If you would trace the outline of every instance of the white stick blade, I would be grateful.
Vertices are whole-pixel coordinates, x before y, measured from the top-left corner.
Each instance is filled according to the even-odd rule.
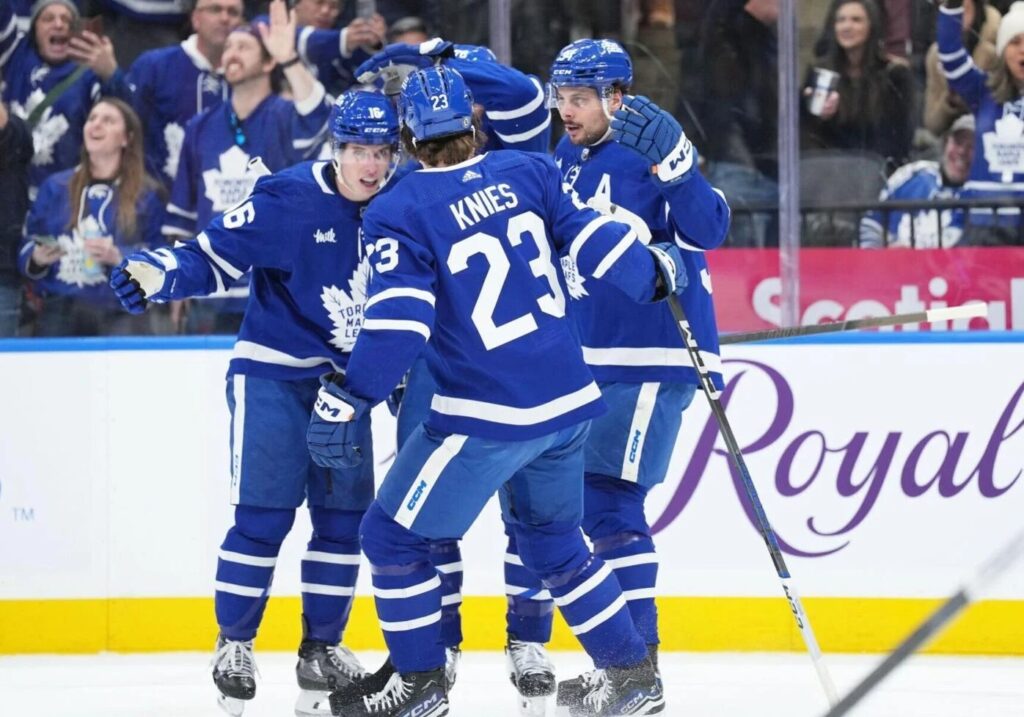
[[[943,308],[933,309],[926,311],[926,322],[933,322],[980,317],[988,316],[988,305],[985,303],[971,303],[959,306]]]

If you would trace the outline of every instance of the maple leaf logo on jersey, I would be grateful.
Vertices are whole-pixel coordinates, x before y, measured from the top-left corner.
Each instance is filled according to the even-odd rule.
[[[92,258],[85,249],[84,236],[98,237],[103,235],[103,229],[93,216],[86,216],[70,236],[63,234],[58,237],[59,246],[65,253],[60,259],[57,270],[57,280],[66,284],[81,287],[105,284],[108,280],[103,266]]]
[[[365,257],[356,268],[348,282],[349,292],[335,286],[324,287],[320,298],[334,327],[330,344],[343,351],[351,351],[363,323],[363,310],[369,277],[370,263]]]
[[[588,294],[584,286],[585,280],[579,271],[575,261],[571,256],[562,256],[560,260],[563,273],[570,296],[573,299],[579,300]]]
[[[335,232],[332,226],[326,232],[317,229],[314,236],[316,244],[330,243],[334,244],[336,243]]]
[[[48,107],[42,114],[32,132],[34,149],[32,164],[38,166],[45,166],[51,164],[54,160],[54,148],[67,132],[69,128],[69,123],[65,116],[61,114],[53,115],[53,107]],[[27,118],[31,113],[45,98],[45,94],[42,89],[36,89],[30,95],[24,105],[14,102],[10,103],[12,112],[23,119]]]
[[[238,204],[250,194],[259,175],[248,171],[249,155],[237,145],[233,146],[219,156],[219,168],[207,170],[202,173],[205,187],[205,196],[211,201],[213,212],[223,212]]]
[[[184,130],[180,124],[172,122],[166,125],[164,129],[164,139],[167,150],[167,157],[163,170],[167,176],[173,180],[176,175],[184,138]]]

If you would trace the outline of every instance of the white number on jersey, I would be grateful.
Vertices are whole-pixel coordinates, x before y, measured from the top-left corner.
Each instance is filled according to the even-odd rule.
[[[373,268],[378,272],[383,273],[394,269],[398,264],[399,259],[398,248],[398,241],[392,238],[385,237],[380,239],[374,244],[368,245],[368,258],[376,254],[378,258]]]
[[[499,325],[495,323],[493,316],[510,269],[509,259],[499,237],[479,232],[452,245],[447,264],[453,275],[467,269],[469,257],[480,254],[486,259],[488,267],[480,293],[470,315],[487,350],[491,350],[532,332],[538,328],[536,320],[530,312]],[[543,219],[531,210],[514,216],[508,221],[507,238],[512,247],[521,246],[524,234],[529,234],[538,250],[538,256],[528,263],[535,277],[546,279],[551,293],[545,293],[537,298],[538,307],[545,313],[558,318],[565,316],[565,298],[558,280],[558,271],[552,262],[550,246],[547,238]]]
[[[231,210],[224,214],[223,223],[226,229],[236,229],[251,222],[255,217],[255,212],[253,204],[250,200]]]

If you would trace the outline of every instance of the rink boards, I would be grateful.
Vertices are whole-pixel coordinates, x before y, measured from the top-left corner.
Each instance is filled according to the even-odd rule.
[[[1024,335],[1018,332],[943,334],[889,332],[810,342],[733,346],[722,352],[729,384],[722,400],[824,651],[887,651],[1024,525]],[[0,653],[177,650],[208,649],[215,633],[211,597],[216,551],[228,523],[228,419],[223,380],[231,342],[215,339],[0,342],[3,409],[0,413]],[[648,506],[661,558],[659,600],[665,650],[803,650],[766,548],[749,520],[705,400],[699,395],[685,417],[667,482],[653,493]],[[464,624],[467,648],[494,649],[503,645],[503,536],[493,503],[464,542]],[[1024,654],[1024,567],[1019,563],[930,649],[938,652]],[[308,536],[308,520],[301,514],[279,560],[273,597],[259,641],[263,649],[294,649],[299,633],[299,560]],[[382,643],[369,598],[359,597],[345,640],[354,648],[380,648]],[[375,412],[378,458],[392,454],[393,420],[382,411]],[[560,624],[553,645],[572,649],[576,641]],[[365,569],[358,593],[368,594]]]

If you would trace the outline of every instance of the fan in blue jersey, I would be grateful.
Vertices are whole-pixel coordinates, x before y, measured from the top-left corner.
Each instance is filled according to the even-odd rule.
[[[220,104],[229,96],[229,85],[218,71],[226,41],[232,30],[241,24],[244,9],[242,0],[198,0],[189,16],[193,33],[179,44],[148,51],[140,55],[131,66],[128,77],[134,107],[142,119],[146,132],[146,157],[148,170],[170,189],[175,178],[184,139],[184,129],[187,122],[204,111]]]
[[[973,115],[967,113],[956,119],[944,135],[940,161],[922,161],[912,162],[897,169],[888,179],[880,197],[880,201],[922,201],[934,199],[954,199],[958,197],[969,174],[974,154],[974,133],[975,121]],[[965,211],[960,207],[943,209],[895,210],[873,210],[863,217],[860,224],[860,247],[865,248],[896,247],[931,248],[947,248],[957,245],[962,238]]]
[[[299,0],[293,4],[299,28],[297,49],[303,60],[329,93],[336,95],[355,83],[355,68],[370,57],[365,48],[380,48],[387,28],[384,18],[377,13],[367,18],[358,17],[341,30],[335,29],[341,8],[337,0]]]
[[[318,385],[316,377],[326,370],[344,371],[361,328],[369,268],[360,244],[361,214],[388,176],[397,139],[397,118],[389,100],[381,94],[359,91],[344,94],[333,106],[330,124],[335,148],[334,162],[306,162],[259,180],[252,194],[230,211],[214,219],[196,240],[171,249],[132,254],[112,273],[111,284],[124,307],[135,313],[144,310],[147,302],[163,302],[214,293],[252,268],[252,290],[228,372],[227,398],[231,413],[231,488],[236,520],[219,551],[215,605],[220,632],[213,674],[224,706],[235,715],[254,694],[252,643],[260,623],[280,546],[292,525],[297,507],[307,500],[314,532],[302,563],[303,638],[297,672],[302,693],[296,708],[297,715],[328,715],[326,692],[359,681],[365,674],[357,659],[339,643],[350,610],[359,562],[358,525],[374,494],[369,415],[352,425],[352,438],[368,456],[362,467],[326,470],[312,463],[303,439]]]
[[[190,239],[218,213],[229,210],[249,194],[262,168],[274,172],[316,155],[325,133],[330,107],[322,85],[314,79],[295,53],[295,25],[282,0],[274,0],[270,7],[270,25],[257,24],[237,27],[228,38],[222,58],[225,79],[231,88],[231,99],[194,118],[187,124],[175,180],[168,205],[164,233],[172,239]],[[230,282],[225,286],[227,299],[196,304],[189,318],[188,330],[198,333],[236,333],[241,318],[247,289],[244,280],[232,291]],[[292,101],[273,93],[272,73],[280,67],[291,86]],[[250,162],[258,156],[262,161],[261,167]]]
[[[34,199],[39,186],[48,175],[76,166],[79,160],[82,144],[82,130],[92,104],[101,94],[128,99],[128,90],[123,73],[118,70],[113,48],[109,40],[88,32],[73,37],[72,30],[79,17],[78,7],[69,0],[37,0],[32,6],[30,27],[26,33],[18,32],[11,3],[0,1],[0,97],[14,114],[26,120],[32,131],[35,150],[29,174],[30,198]]]
[[[609,286],[584,278],[572,256],[562,261],[586,359],[611,410],[595,420],[585,450],[584,528],[598,556],[607,561],[622,586],[632,617],[656,664],[658,636],[655,596],[657,557],[643,508],[649,490],[664,480],[683,415],[699,383],[671,315],[665,307],[637,305]],[[720,246],[728,231],[729,209],[721,193],[711,187],[698,171],[697,153],[674,118],[646,98],[627,95],[633,77],[630,56],[613,40],[576,41],[561,50],[550,72],[549,100],[561,115],[567,132],[554,153],[565,182],[592,208],[633,225],[643,241],[668,242],[681,249],[687,281],[680,298],[688,315],[705,364],[710,367],[715,384],[722,386],[709,270],[703,251]],[[529,571],[519,564],[522,550],[512,533],[506,563],[506,583],[509,587],[509,641],[533,643],[537,652],[551,634],[551,603]],[[595,673],[559,684],[558,703],[575,709],[595,691],[600,691],[606,675]]]
[[[439,385],[427,419],[402,446],[361,526],[361,545],[373,568],[375,602],[395,672],[371,694],[341,689],[331,696],[334,713],[349,717],[448,714],[444,645],[441,640],[442,584],[429,552],[433,542],[460,539],[494,493],[500,492],[504,515],[516,536],[523,562],[543,580],[576,636],[609,679],[574,715],[649,714],[663,709],[660,685],[611,569],[588,551],[581,532],[583,452],[590,422],[605,406],[584,360],[566,304],[567,288],[556,257],[569,256],[584,275],[607,282],[633,301],[655,301],[682,285],[684,259],[672,243],[644,248],[631,228],[588,209],[564,189],[559,172],[547,156],[506,150],[477,155],[479,121],[474,120],[472,95],[458,72],[444,65],[413,72],[405,82],[399,102],[404,148],[425,167],[404,177],[396,190],[377,199],[364,216],[364,242],[373,267],[363,326],[345,373],[325,374],[306,438],[316,462],[331,466],[357,465],[365,459],[358,444],[358,424],[372,406],[385,398],[421,351]]]

